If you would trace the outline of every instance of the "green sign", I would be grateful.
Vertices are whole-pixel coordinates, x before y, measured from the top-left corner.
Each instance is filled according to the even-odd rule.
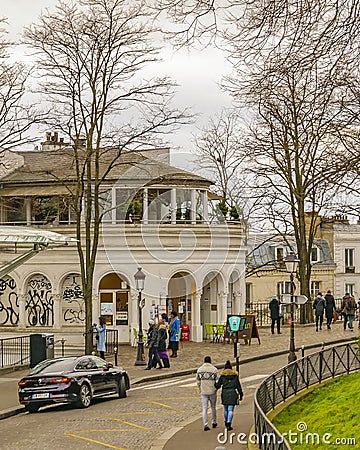
[[[245,321],[245,319],[240,317],[241,316],[230,316],[228,319],[229,326],[231,331],[234,332],[240,331],[239,330],[239,329],[244,327]]]

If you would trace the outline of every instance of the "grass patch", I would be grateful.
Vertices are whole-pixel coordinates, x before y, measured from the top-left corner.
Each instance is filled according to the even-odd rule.
[[[286,433],[286,437],[292,449],[308,450],[312,449],[333,448],[339,449],[360,448],[360,411],[359,407],[360,397],[360,372],[354,374],[342,376],[323,386],[313,390],[299,400],[291,404],[275,417],[272,421],[281,433]],[[294,434],[289,437],[289,430]]]

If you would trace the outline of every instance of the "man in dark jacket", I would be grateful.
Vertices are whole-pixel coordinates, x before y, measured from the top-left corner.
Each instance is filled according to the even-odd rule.
[[[336,311],[335,302],[333,295],[331,294],[331,290],[328,290],[324,298],[326,303],[325,311],[327,322],[327,329],[331,329],[331,324],[334,317],[334,312]]]
[[[274,334],[274,328],[276,322],[277,328],[277,333],[281,335],[280,328],[280,303],[277,296],[273,296],[272,299],[269,304],[271,320],[271,333]]]
[[[215,388],[218,389],[222,387],[221,397],[222,403],[224,407],[224,415],[225,425],[228,430],[232,430],[231,422],[233,418],[235,405],[238,404],[238,400],[240,397],[240,402],[243,398],[243,393],[241,385],[238,376],[238,372],[232,369],[231,362],[227,360],[224,367],[224,370],[220,372],[220,376],[219,380],[215,382]]]

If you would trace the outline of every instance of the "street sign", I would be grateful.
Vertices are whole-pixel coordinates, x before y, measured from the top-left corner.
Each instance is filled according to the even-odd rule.
[[[246,320],[237,315],[233,315],[233,316],[228,317],[228,322],[230,329],[232,332],[236,332],[240,330],[239,329],[244,327],[245,323]]]
[[[298,305],[307,303],[308,298],[304,295],[293,295],[293,303]],[[282,297],[282,303],[285,304],[291,304],[291,294],[283,294]]]

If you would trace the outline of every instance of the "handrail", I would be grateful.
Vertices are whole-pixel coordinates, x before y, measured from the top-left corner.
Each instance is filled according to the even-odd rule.
[[[302,358],[286,366],[275,372],[264,380],[257,389],[255,393],[254,408],[255,431],[258,441],[258,445],[260,449],[269,450],[281,450],[285,449],[290,450],[291,448],[280,432],[267,417],[268,413],[281,403],[298,392],[322,381],[345,373],[349,373],[360,369],[360,360],[359,345],[355,342],[345,344],[328,348]]]

